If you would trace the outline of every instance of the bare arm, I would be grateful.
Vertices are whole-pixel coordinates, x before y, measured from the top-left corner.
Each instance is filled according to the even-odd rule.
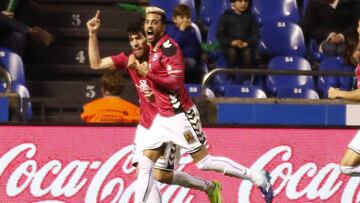
[[[340,98],[353,101],[360,101],[360,89],[358,89],[351,91],[344,91],[340,90],[337,88],[329,88],[328,94],[329,96],[329,98]]]
[[[100,27],[100,18],[99,20],[100,11],[97,11],[97,12],[94,18],[90,19],[87,23],[87,27],[89,32],[88,51],[90,67],[93,69],[107,69],[111,68],[111,69],[115,68],[115,64],[114,63],[110,57],[101,58],[100,55],[98,40],[97,34]]]

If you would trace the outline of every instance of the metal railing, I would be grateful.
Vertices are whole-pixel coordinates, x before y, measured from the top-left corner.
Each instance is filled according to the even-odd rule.
[[[208,81],[215,75],[220,73],[224,73],[232,75],[238,74],[251,75],[253,74],[258,75],[296,75],[317,76],[339,76],[337,77],[344,76],[355,76],[354,72],[334,71],[314,71],[292,70],[280,70],[258,69],[249,69],[227,68],[216,68],[209,72],[204,75],[201,85],[201,88],[202,96],[206,97],[206,88],[205,88]]]

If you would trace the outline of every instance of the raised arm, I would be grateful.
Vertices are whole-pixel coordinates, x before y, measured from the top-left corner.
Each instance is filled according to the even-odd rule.
[[[97,34],[100,27],[100,21],[99,17],[100,15],[100,11],[98,10],[95,16],[87,22],[87,26],[89,34],[88,51],[90,67],[93,69],[111,69],[115,68],[115,65],[111,57],[100,58],[100,54],[98,40]]]

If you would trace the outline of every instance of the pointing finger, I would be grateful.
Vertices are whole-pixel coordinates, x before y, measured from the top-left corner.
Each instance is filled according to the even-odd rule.
[[[100,10],[97,10],[96,14],[94,18],[97,19],[99,19],[100,14]]]

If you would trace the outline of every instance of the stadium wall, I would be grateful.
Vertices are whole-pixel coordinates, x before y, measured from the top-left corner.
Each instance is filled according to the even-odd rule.
[[[0,202],[20,202],[95,203],[119,202],[123,203],[132,202],[135,186],[135,169],[130,165],[133,137],[136,127],[102,126],[0,126]],[[274,202],[360,202],[360,178],[341,175],[337,164],[341,158],[348,143],[357,132],[357,129],[350,129],[282,128],[246,128],[212,127],[205,129],[210,144],[209,151],[217,155],[226,156],[242,164],[255,170],[260,170],[264,168],[270,172],[273,178],[276,197]],[[190,156],[182,151],[178,169],[203,178],[220,180],[223,185],[223,202],[230,203],[262,202],[261,193],[249,182],[227,177],[211,172],[200,172],[191,162]],[[161,191],[163,195],[163,202],[177,202],[198,203],[207,202],[207,198],[204,193],[175,186],[161,185]]]
[[[238,124],[260,124],[281,125],[324,126],[360,126],[360,104],[298,104],[294,103],[290,104],[272,104],[228,103],[219,103],[217,106],[217,118],[216,122],[219,124],[227,124],[231,123]]]

